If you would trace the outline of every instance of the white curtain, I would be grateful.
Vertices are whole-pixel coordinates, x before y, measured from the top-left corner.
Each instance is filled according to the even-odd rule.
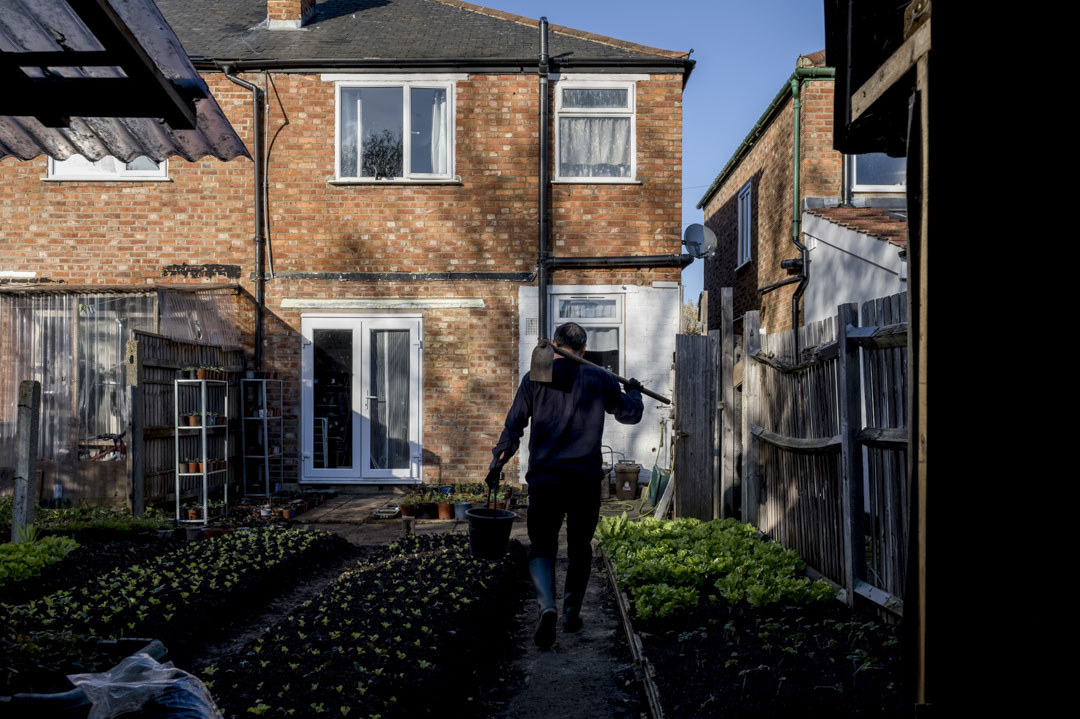
[[[619,348],[618,328],[585,327],[587,338],[587,349],[592,352],[604,352],[617,351]]]
[[[560,140],[560,175],[564,177],[629,177],[631,172],[630,121],[629,117],[562,117],[559,124]]]
[[[433,174],[445,175],[448,171],[446,150],[447,144],[447,112],[446,91],[442,90],[435,93],[432,105],[431,136],[431,165]]]

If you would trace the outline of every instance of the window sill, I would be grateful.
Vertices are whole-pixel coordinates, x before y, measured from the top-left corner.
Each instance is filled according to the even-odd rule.
[[[119,182],[123,183],[136,182],[173,182],[172,178],[166,177],[112,177],[90,176],[75,176],[53,177],[45,176],[40,179],[45,182],[99,182],[108,183]]]
[[[630,178],[556,178],[551,180],[551,184],[612,184],[635,185],[640,185],[644,184],[642,181]]]
[[[326,182],[331,185],[461,185],[464,183],[459,175],[452,178],[424,179],[417,179],[397,178],[389,180],[380,180],[360,178],[331,179]]]
[[[735,267],[734,272],[738,272],[744,268],[751,264],[752,260],[747,259],[743,262]]]

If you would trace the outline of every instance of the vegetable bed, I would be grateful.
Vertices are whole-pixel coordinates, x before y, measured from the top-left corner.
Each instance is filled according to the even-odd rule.
[[[115,660],[115,651],[101,652],[98,641],[131,637],[150,637],[162,640],[178,663],[185,663],[199,648],[201,642],[227,629],[231,623],[260,609],[273,595],[326,562],[342,556],[349,549],[346,541],[330,533],[293,530],[240,531],[209,540],[191,543],[139,563],[105,572],[71,589],[60,590],[19,605],[0,604],[0,695],[22,692],[50,692],[71,689],[64,674],[106,670]]]
[[[204,666],[196,673],[206,682],[226,717],[270,716],[407,717],[430,713],[467,717],[477,705],[482,685],[496,676],[502,655],[512,643],[512,625],[522,585],[517,581],[524,565],[524,549],[514,540],[506,557],[495,562],[471,557],[465,533],[412,536],[394,543],[382,553],[347,571],[321,595],[307,602],[234,655],[214,666]]]
[[[694,519],[629,521],[624,517],[603,519],[598,531],[605,553],[613,560],[620,589],[627,591],[632,604],[634,628],[641,634],[646,657],[654,664],[667,717],[885,716],[901,714],[899,628],[864,612],[853,612],[834,598],[835,592],[824,581],[813,582],[800,574],[804,566],[797,554],[773,542],[761,541],[755,528],[730,519],[703,523]]]

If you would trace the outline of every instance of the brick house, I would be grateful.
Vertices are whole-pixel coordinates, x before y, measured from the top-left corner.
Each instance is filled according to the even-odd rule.
[[[718,235],[717,252],[705,261],[704,286],[709,292],[709,318],[719,318],[719,288],[732,287],[737,332],[746,311],[761,310],[761,327],[771,333],[792,327],[792,300],[799,278],[780,265],[783,260],[800,259],[801,252],[792,241],[796,236],[806,248],[810,269],[799,309],[798,325],[831,316],[839,303],[862,301],[903,291],[906,274],[903,251],[906,244],[906,201],[904,193],[904,161],[881,154],[846,156],[832,149],[834,72],[826,66],[824,50],[799,58],[794,71],[697,204],[704,212],[705,224]]]
[[[540,132],[539,22],[455,0],[325,0],[158,0],[159,7],[252,155],[265,157],[265,174],[252,162],[67,160],[0,161],[0,271],[12,282],[32,281],[36,288],[68,283],[112,289],[173,286],[219,288],[223,282],[262,303],[263,313],[240,313],[240,339],[255,366],[284,378],[284,481],[333,485],[473,481],[484,476],[496,437],[544,321],[547,331],[570,318],[588,327],[592,358],[667,395],[681,300],[680,272],[682,91],[694,64],[685,53],[655,49],[554,25],[549,27],[547,127]],[[621,457],[646,463],[655,451],[666,410],[647,402],[644,422],[633,427],[611,426],[604,441]],[[539,262],[538,225],[546,231],[550,265]],[[541,140],[546,135],[550,149],[545,182],[541,182]],[[539,303],[540,266],[548,273],[547,299]]]

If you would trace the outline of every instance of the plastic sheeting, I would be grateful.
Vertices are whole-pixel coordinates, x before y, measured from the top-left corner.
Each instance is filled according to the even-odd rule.
[[[18,385],[23,380],[38,380],[42,386],[39,457],[67,464],[86,458],[102,443],[92,441],[101,434],[121,434],[129,423],[125,381],[125,346],[135,330],[161,334],[179,340],[230,347],[240,344],[234,321],[235,291],[226,289],[197,292],[162,290],[127,291],[113,290],[77,292],[54,289],[35,291],[24,290],[0,292],[0,399],[0,467],[13,467]],[[209,328],[198,337],[193,337],[194,328]]]

